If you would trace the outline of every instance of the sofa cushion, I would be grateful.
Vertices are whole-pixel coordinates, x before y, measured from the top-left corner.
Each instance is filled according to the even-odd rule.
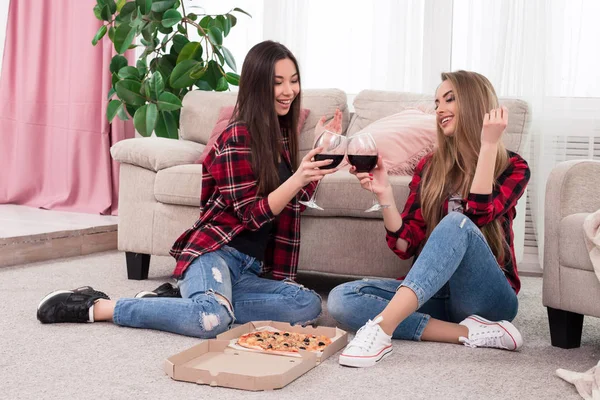
[[[180,138],[200,143],[207,144],[212,131],[218,120],[219,114],[222,107],[235,105],[237,93],[233,92],[211,92],[195,90],[190,92],[184,97],[180,120]],[[312,149],[314,139],[313,131],[318,121],[323,115],[329,119],[333,118],[335,110],[339,108],[343,113],[342,127],[348,127],[349,115],[346,93],[338,89],[308,89],[302,91],[302,108],[309,109],[310,113],[303,127],[300,138],[300,150],[304,151]]]
[[[122,140],[113,145],[110,150],[113,160],[120,162],[135,165],[153,171],[157,171],[177,165],[194,163],[200,156],[205,146],[195,142],[184,140],[177,140],[155,137],[147,138],[135,138]]]
[[[370,133],[376,143],[379,154],[383,160],[384,164],[390,175],[412,175],[416,166],[421,159],[433,150],[436,139],[436,122],[434,116],[415,109],[409,109],[377,120],[349,138],[364,133]]]
[[[343,169],[333,174],[328,175],[322,180],[317,193],[317,202],[325,211],[308,209],[304,212],[309,215],[328,217],[349,217],[382,219],[381,213],[365,213],[364,211],[372,205],[373,198],[370,193],[362,188],[355,176],[349,173],[347,169]],[[389,176],[390,182],[392,184],[396,202],[398,209],[402,210],[409,193],[408,185],[413,177],[407,176]]]
[[[585,218],[590,214],[586,213],[577,213],[569,215],[562,219],[559,225],[559,261],[561,266],[590,271],[594,271],[585,242],[584,237],[583,225]]]
[[[202,175],[202,164],[189,164],[187,165],[181,165],[161,170],[157,173],[154,188],[154,195],[157,201],[162,203],[178,205],[194,206],[199,207],[200,202]]]
[[[363,129],[368,125],[377,120],[402,111],[409,108],[416,108],[429,113],[434,113],[434,96],[430,95],[409,93],[368,90],[362,90],[355,98],[353,103],[355,111],[347,131],[349,136]],[[525,145],[524,134],[528,129],[530,116],[527,103],[519,99],[505,98],[499,98],[500,103],[509,109],[509,122],[503,140],[506,147],[510,150],[522,153]]]

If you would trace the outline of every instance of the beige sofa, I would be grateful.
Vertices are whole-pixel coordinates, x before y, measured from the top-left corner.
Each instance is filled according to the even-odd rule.
[[[221,93],[192,91],[184,98],[181,116],[180,140],[156,138],[138,138],[121,141],[111,148],[112,157],[121,163],[120,176],[118,248],[126,252],[129,279],[143,279],[147,278],[150,255],[167,255],[175,239],[196,221],[198,214],[202,166],[194,163],[201,153],[217,120],[221,107],[235,104],[235,93]],[[318,202],[326,211],[307,210],[302,216],[302,241],[299,265],[299,270],[343,275],[362,276],[398,277],[405,273],[410,265],[410,260],[402,261],[388,249],[384,239],[385,233],[380,213],[363,213],[371,201],[370,194],[361,188],[354,177],[342,170],[323,180],[318,193]],[[303,154],[312,148],[314,127],[322,114],[332,118],[336,107],[343,111],[344,134],[352,135],[374,121],[410,107],[432,107],[434,98],[430,95],[364,90],[356,96],[353,103],[354,112],[350,114],[345,92],[336,89],[303,91],[303,107],[311,110],[301,134],[300,147]],[[510,120],[504,140],[508,148],[524,155],[529,117],[527,104],[520,100],[503,98],[502,102],[510,109]],[[391,179],[398,204],[402,207],[408,195],[408,187],[411,177],[394,175]],[[524,235],[516,232],[517,239]]]
[[[574,348],[580,346],[583,319],[584,315],[600,317],[600,283],[596,277],[584,240],[583,223],[586,216],[600,208],[600,161],[578,160],[563,162],[553,169],[547,182],[545,202],[543,304],[547,307],[552,345],[563,348]]]

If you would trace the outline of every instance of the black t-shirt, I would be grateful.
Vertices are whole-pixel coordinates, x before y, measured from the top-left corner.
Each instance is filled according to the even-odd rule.
[[[256,231],[245,230],[233,238],[227,245],[245,254],[255,258],[260,261],[264,261],[265,252],[273,229],[273,222],[268,222]],[[291,171],[283,159],[279,163],[278,171],[281,184],[292,176],[292,172]]]

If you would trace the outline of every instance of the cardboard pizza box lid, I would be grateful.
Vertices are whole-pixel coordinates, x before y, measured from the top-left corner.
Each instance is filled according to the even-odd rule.
[[[278,389],[285,386],[301,376],[335,353],[347,344],[347,333],[337,328],[292,326],[286,323],[271,321],[254,321],[237,327],[220,335],[215,339],[207,340],[168,358],[165,362],[164,367],[166,374],[175,380],[191,382],[201,384],[256,391]],[[333,341],[320,355],[307,351],[301,351],[294,356],[281,355],[239,350],[229,347],[230,340],[265,326],[270,326],[283,330],[329,336]]]

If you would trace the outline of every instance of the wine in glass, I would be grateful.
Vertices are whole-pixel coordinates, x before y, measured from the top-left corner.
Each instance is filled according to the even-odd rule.
[[[375,142],[371,134],[367,133],[357,135],[353,136],[348,139],[347,152],[349,163],[355,167],[358,173],[364,173],[369,172],[376,167],[378,159],[378,150]],[[376,196],[373,192],[372,184],[369,180],[370,189],[373,197],[373,205],[364,212],[372,212],[381,210],[390,206],[388,205],[383,205],[379,203]]]
[[[312,148],[316,148],[320,147],[323,148],[322,152],[314,156],[315,161],[333,160],[330,164],[320,167],[320,169],[331,169],[335,168],[343,161],[346,150],[346,137],[327,130],[325,130],[319,137]],[[316,197],[320,182],[319,180],[312,196],[309,201],[300,201],[300,203],[308,207],[320,210],[324,210],[316,202]]]

